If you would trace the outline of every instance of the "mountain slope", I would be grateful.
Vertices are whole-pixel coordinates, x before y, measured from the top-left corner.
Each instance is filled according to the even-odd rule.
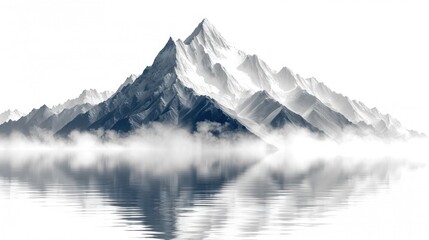
[[[353,123],[358,124],[362,122],[373,127],[374,127],[375,132],[387,136],[391,136],[393,137],[412,134],[412,133],[404,128],[399,121],[395,119],[388,114],[383,114],[376,108],[369,108],[364,103],[354,100],[352,100],[348,97],[333,91],[324,84],[318,81],[314,78],[309,78],[305,79],[299,76],[296,76],[296,81],[299,86],[318,98],[325,104],[335,110],[342,113],[345,116]]]
[[[306,128],[313,132],[320,132],[320,130],[316,128],[309,123],[303,118],[299,115],[293,112],[275,100],[265,91],[259,91],[254,94],[237,107],[236,111],[239,117],[252,121],[259,125],[263,125],[269,129],[277,129],[285,127],[286,125],[298,127],[302,128]]]
[[[56,132],[63,127],[72,120],[78,115],[82,113],[86,112],[94,106],[86,102],[86,104],[77,105],[71,108],[64,109],[63,111],[57,114],[54,114],[38,125],[39,128],[47,130],[52,132]]]

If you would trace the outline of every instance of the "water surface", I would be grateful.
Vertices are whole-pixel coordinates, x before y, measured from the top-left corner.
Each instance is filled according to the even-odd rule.
[[[426,168],[401,160],[383,159],[368,161],[352,160],[340,158],[307,160],[291,159],[279,153],[251,157],[239,154],[202,153],[184,156],[176,156],[162,152],[146,154],[119,154],[114,156],[99,154],[4,154],[0,159],[0,239],[205,239],[232,239],[300,238],[329,238],[333,236],[378,238],[372,224],[365,229],[362,219],[385,215],[385,222],[391,221],[391,212],[396,207],[390,205],[396,188],[408,196],[419,191],[424,193],[417,194],[420,199],[426,199],[425,189],[399,188],[405,176],[419,176]],[[414,205],[408,204],[411,212],[415,211],[419,216],[399,216],[393,223],[402,222],[403,231],[415,227],[420,233],[415,238],[426,237],[427,232],[417,226],[423,225],[428,209],[413,210]],[[414,226],[406,226],[406,217],[414,217]],[[409,199],[398,200],[396,195],[397,208]],[[423,180],[414,178],[414,186]],[[347,231],[357,232],[350,236]],[[369,214],[362,216],[363,211]],[[372,222],[368,219],[363,222]]]

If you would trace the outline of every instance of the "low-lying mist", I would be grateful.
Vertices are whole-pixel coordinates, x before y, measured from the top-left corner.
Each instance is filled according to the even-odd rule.
[[[417,161],[423,163],[429,158],[426,148],[429,144],[428,138],[398,139],[384,139],[368,136],[363,137],[352,134],[347,134],[340,140],[317,136],[305,130],[286,128],[270,133],[270,135],[259,138],[248,134],[234,133],[222,133],[222,126],[213,123],[203,122],[197,126],[197,130],[192,133],[185,129],[159,124],[152,124],[145,126],[131,134],[125,136],[114,132],[104,132],[100,131],[88,132],[72,132],[68,138],[57,137],[48,132],[38,131],[30,136],[26,136],[16,133],[6,137],[0,137],[0,151],[4,153],[10,153],[15,155],[33,153],[53,153],[60,154],[64,153],[82,155],[100,154],[114,156],[129,157],[146,153],[156,153],[174,158],[187,158],[200,154],[211,155],[219,155],[232,153],[244,156],[264,156],[274,153],[284,159],[293,159],[301,162],[319,159],[334,159],[339,157],[352,160],[369,160],[389,158]]]

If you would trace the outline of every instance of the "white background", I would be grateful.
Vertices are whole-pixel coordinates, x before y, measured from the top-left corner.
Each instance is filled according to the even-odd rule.
[[[214,1],[109,1],[105,0],[95,1],[82,0],[62,1],[1,0],[0,5],[0,112],[10,108],[28,111],[43,104],[52,105],[77,96],[84,89],[115,90],[131,73],[140,74],[146,65],[150,65],[157,53],[164,45],[169,37],[185,39],[203,18],[208,18],[231,44],[249,53],[256,53],[275,69],[287,66],[304,77],[315,77],[335,90],[393,115],[403,122],[405,126],[429,133],[427,121],[427,96],[429,56],[429,4],[423,0],[351,0],[235,1],[220,0]]]

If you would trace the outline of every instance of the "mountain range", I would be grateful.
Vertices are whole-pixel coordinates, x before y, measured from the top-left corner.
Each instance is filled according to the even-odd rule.
[[[94,89],[90,89],[88,90],[84,90],[77,98],[68,100],[64,103],[53,106],[51,109],[54,113],[60,113],[64,110],[66,109],[70,109],[78,105],[85,104],[95,105],[107,99],[112,95],[113,95],[113,92],[108,91],[100,92]]]
[[[15,118],[0,125],[0,134],[7,135],[15,132],[19,132],[25,134],[31,134],[32,131],[36,131],[37,129],[41,129],[49,131],[53,133],[57,131],[78,115],[86,112],[96,104],[109,98],[114,93],[106,91],[99,93],[97,90],[92,89],[88,90],[84,90],[77,98],[68,100],[61,104],[56,105],[51,108],[45,105],[37,109],[33,109],[28,115],[23,114],[17,115]]]
[[[51,108],[44,106],[15,121],[11,121],[0,125],[0,133],[9,134],[14,131],[20,131],[27,134],[34,128],[40,128],[65,136],[74,131],[109,130],[127,133],[139,128],[143,125],[155,122],[183,127],[195,131],[202,122],[212,122],[217,132],[248,132],[263,139],[278,129],[303,128],[315,133],[334,138],[341,137],[345,132],[360,135],[373,135],[381,137],[404,138],[420,135],[417,132],[404,128],[399,121],[387,114],[383,114],[375,108],[369,108],[364,104],[334,91],[314,78],[304,78],[285,67],[276,72],[256,55],[246,53],[232,46],[208,20],[204,19],[184,41],[170,38],[154,60],[153,64],[145,68],[140,76],[131,75],[114,93],[108,92],[99,93],[95,90],[86,90],[77,98]]]

